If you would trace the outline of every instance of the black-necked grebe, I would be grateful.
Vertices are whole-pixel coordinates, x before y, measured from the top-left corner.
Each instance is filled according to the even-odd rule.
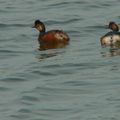
[[[33,28],[36,28],[40,33],[38,39],[38,40],[41,45],[44,44],[43,46],[46,46],[47,45],[48,47],[53,46],[57,46],[55,45],[59,46],[59,44],[64,44],[64,45],[68,44],[69,40],[70,40],[68,35],[64,32],[60,30],[53,30],[46,32],[45,26],[44,23],[39,20],[36,20],[34,24]]]
[[[108,28],[112,30],[112,31],[109,32],[102,37],[101,36],[100,42],[101,40],[101,45],[104,46],[111,46],[112,44],[112,46],[116,45],[120,45],[120,34],[118,25],[114,22],[110,22]]]

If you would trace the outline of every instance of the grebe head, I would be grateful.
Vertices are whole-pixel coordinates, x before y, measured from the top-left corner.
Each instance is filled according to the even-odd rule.
[[[114,22],[109,22],[109,24],[108,28],[109,28],[114,32],[118,32],[119,30],[119,29],[118,25]]]
[[[33,29],[34,28],[35,28],[40,32],[44,33],[45,31],[45,27],[44,23],[39,20],[36,20],[34,23]]]

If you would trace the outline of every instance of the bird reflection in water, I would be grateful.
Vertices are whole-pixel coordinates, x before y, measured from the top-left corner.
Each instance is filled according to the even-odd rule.
[[[40,60],[40,61],[48,58],[54,57],[65,52],[65,49],[63,49],[67,46],[63,44],[47,44],[49,45],[45,44],[40,44],[39,49],[38,47],[36,58]]]
[[[45,59],[48,58],[52,57],[57,56],[57,53],[56,52],[52,53],[53,52],[47,54],[47,53],[40,54],[35,57],[40,60],[40,61]]]
[[[39,49],[40,51],[45,50],[52,49],[63,48],[67,47],[65,46],[69,44],[67,43],[68,44],[64,43],[42,43],[41,45],[40,43]]]
[[[118,47],[113,47],[109,48],[109,51],[107,52],[101,52],[102,56],[105,57],[109,57],[120,56],[120,48]]]

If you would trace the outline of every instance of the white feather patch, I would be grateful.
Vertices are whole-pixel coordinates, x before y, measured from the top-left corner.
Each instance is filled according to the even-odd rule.
[[[55,37],[60,40],[67,39],[68,38],[65,34],[61,33],[57,33],[56,32]]]

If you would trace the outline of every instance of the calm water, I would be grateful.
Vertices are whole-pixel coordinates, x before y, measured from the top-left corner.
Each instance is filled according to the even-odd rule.
[[[101,48],[99,38],[107,32],[109,31],[104,26],[110,21],[114,21],[120,24],[120,0],[50,0],[0,0],[0,116],[1,120],[119,120],[120,118],[120,50],[112,51],[108,48]],[[71,39],[70,43],[67,47],[60,49],[54,49],[43,51],[38,51],[38,44],[37,40],[38,34],[37,30],[30,28],[36,19],[39,19],[46,24],[47,30],[54,29],[62,29],[68,33]]]

